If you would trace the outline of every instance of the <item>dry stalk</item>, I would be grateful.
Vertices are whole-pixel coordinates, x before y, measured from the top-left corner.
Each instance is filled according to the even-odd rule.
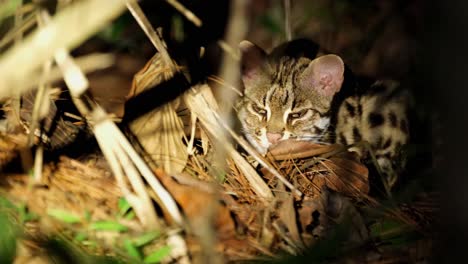
[[[22,38],[23,33],[34,26],[36,22],[36,12],[33,12],[24,18],[21,22],[15,23],[15,27],[8,32],[0,41],[0,49],[4,48],[7,44],[14,40],[15,42],[19,44],[21,42],[16,40],[21,37]]]
[[[285,28],[286,40],[289,41],[293,40],[292,39],[291,17],[291,0],[284,0],[284,10]]]
[[[74,59],[76,64],[81,70],[82,72],[87,73],[100,70],[111,67],[115,64],[115,57],[113,54],[99,53],[84,55],[80,57]],[[50,83],[63,79],[62,73],[59,68],[55,66],[51,70],[44,82]],[[35,71],[23,82],[26,87],[33,87],[40,81],[41,75],[39,72]]]
[[[164,61],[164,65],[171,67],[172,72],[176,72],[176,65],[172,61],[166,49],[165,49],[163,41],[161,40],[156,32],[147,18],[144,14],[136,0],[126,0],[126,4],[128,9],[134,17],[147,36],[155,47],[160,52],[162,60]]]
[[[190,21],[195,25],[198,27],[201,27],[202,25],[202,21],[191,11],[184,6],[179,2],[176,0],[168,0],[166,1],[182,14]]]
[[[232,47],[236,47],[244,38],[247,32],[246,11],[249,2],[245,0],[239,0],[237,1],[232,1],[230,9],[232,10],[230,15],[224,44],[230,52],[224,53],[220,69],[219,78],[228,84],[235,87],[239,87],[240,76],[238,55],[234,57],[230,54],[237,54]],[[223,90],[223,97],[221,101],[222,108],[220,109],[223,117],[229,125],[231,122],[229,112],[233,107],[232,103],[235,101],[236,95],[232,90]]]
[[[176,111],[180,101],[176,99],[164,105],[149,112],[135,120],[130,125],[130,129],[138,139],[139,142],[155,163],[169,173],[179,173],[185,168],[188,158],[189,150],[182,140],[185,135],[183,131],[183,123]],[[164,42],[155,31],[144,14],[136,1],[128,0],[127,5],[129,9],[155,47],[159,52],[147,63],[145,67],[136,74],[133,81],[132,90],[132,94],[135,95],[173,77],[175,73],[179,71],[180,67],[170,58],[165,46]]]
[[[200,121],[202,125],[211,136],[220,142],[224,142],[222,146],[240,169],[248,180],[252,188],[258,196],[268,201],[274,197],[268,186],[252,167],[234,148],[227,139],[225,133],[220,132],[224,130],[220,125],[215,113],[218,108],[210,89],[207,85],[203,85],[194,88],[185,94],[185,100],[186,104],[192,112]]]
[[[33,87],[27,86],[24,81],[48,59],[52,58],[57,50],[64,48],[70,50],[82,43],[82,42],[100,29],[104,25],[117,16],[125,10],[125,0],[109,0],[105,1],[97,0],[85,0],[78,1],[59,12],[46,26],[38,29],[33,33],[26,37],[22,43],[8,50],[0,59],[0,99],[7,97],[11,97],[15,92],[21,93]],[[100,12],[90,12],[90,10],[100,10]]]
[[[248,2],[247,0],[239,0],[230,2],[230,12],[227,27],[224,44],[234,50],[232,47],[236,47],[245,37],[247,30],[247,24],[246,13]],[[220,78],[222,80],[226,83],[233,86],[239,86],[240,74],[239,60],[238,60],[230,55],[236,52],[224,52],[219,72]],[[237,96],[231,89],[223,89],[223,95],[220,99],[220,113],[223,119],[230,127],[233,123],[232,116],[233,103]],[[216,166],[223,169],[226,168],[226,155],[225,148],[217,145],[225,144],[225,142],[229,142],[230,138],[224,135],[222,135],[223,141],[214,142],[217,153],[214,162]],[[216,133],[225,134],[225,129],[219,129]]]
[[[65,49],[61,49],[55,53],[55,60],[63,72],[65,81],[77,107],[85,116],[90,114],[91,119],[94,123],[93,129],[97,139],[106,157],[109,161],[114,172],[121,183],[124,171],[137,195],[130,195],[128,189],[123,191],[129,195],[127,197],[145,226],[154,228],[157,224],[156,215],[140,175],[145,178],[161,200],[163,206],[172,217],[177,224],[182,224],[182,217],[173,199],[169,194],[162,186],[144,162],[138,155],[124,136],[114,123],[108,119],[106,113],[97,105],[89,109],[89,102],[85,103],[80,97],[87,89],[88,83],[86,78]],[[44,21],[50,20],[48,14],[44,10],[41,14]]]

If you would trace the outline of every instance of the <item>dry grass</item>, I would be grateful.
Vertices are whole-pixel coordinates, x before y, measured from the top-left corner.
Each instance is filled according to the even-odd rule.
[[[24,174],[2,173],[0,188],[2,195],[18,205],[19,222],[24,229],[22,249],[27,248],[17,259],[41,255],[46,260],[45,254],[37,254],[45,237],[56,236],[69,240],[87,253],[113,255],[129,261],[160,257],[166,261],[170,259],[183,263],[214,262],[277,258],[283,253],[298,255],[306,253],[308,248],[316,246],[320,249],[321,243],[337,236],[335,230],[347,229],[345,233],[338,237],[339,245],[348,248],[373,242],[375,234],[369,234],[356,204],[373,209],[382,207],[379,217],[392,219],[398,224],[392,229],[382,228],[380,235],[390,237],[408,230],[423,233],[427,227],[421,226],[419,218],[433,214],[436,203],[405,204],[398,207],[384,206],[368,195],[369,189],[368,169],[343,147],[315,145],[307,142],[288,142],[275,148],[263,158],[229,127],[225,112],[221,110],[208,85],[199,85],[191,88],[177,99],[144,115],[130,126],[144,151],[137,151],[102,109],[87,95],[88,82],[84,72],[108,66],[113,60],[107,55],[85,66],[70,56],[69,52],[123,11],[126,4],[159,53],[135,76],[131,96],[135,96],[178,73],[182,68],[170,58],[163,41],[152,27],[135,0],[107,2],[82,0],[62,9],[51,18],[40,8],[28,10],[36,15],[41,26],[0,57],[0,98],[14,99],[13,87],[21,93],[34,87],[43,86],[58,78],[57,70],[48,66],[41,72],[40,67],[54,58],[77,107],[90,126],[103,154],[83,156],[79,161],[62,155],[57,161],[44,164],[39,182]],[[17,163],[29,149],[26,134],[19,128],[3,130],[0,140],[0,165],[2,169]],[[415,260],[428,255],[432,245],[421,240],[405,251],[405,258]],[[219,81],[231,87],[238,76],[230,74],[236,59],[226,55],[227,73]],[[30,19],[24,19],[1,43],[12,41],[17,33],[32,25]],[[168,1],[197,25],[203,24],[198,18],[176,1]],[[181,107],[186,107],[190,115],[189,123],[184,124],[177,114]],[[362,264],[371,253],[348,257]],[[80,28],[75,30],[79,16],[87,16],[86,24],[80,19]],[[385,260],[391,263],[401,261],[390,254]],[[194,144],[195,138],[203,147],[199,152]],[[184,132],[184,125],[191,127],[189,135]],[[238,39],[234,37],[226,42],[230,45]],[[40,119],[36,109],[31,115]],[[106,10],[102,12],[89,12],[89,10]],[[262,165],[258,171],[255,163]],[[419,212],[416,217],[410,213]]]

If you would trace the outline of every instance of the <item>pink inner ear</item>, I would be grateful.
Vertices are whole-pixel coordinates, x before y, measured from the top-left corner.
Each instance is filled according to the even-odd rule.
[[[242,56],[241,60],[242,68],[242,77],[244,82],[254,82],[263,75],[265,59],[266,58],[266,54],[264,50],[252,43],[248,41],[244,40],[239,44],[239,48]]]
[[[304,88],[313,89],[320,94],[327,96],[332,96],[340,90],[344,80],[344,64],[340,57],[335,55],[326,55],[315,59],[310,63],[308,67],[304,72],[302,78],[302,84]]]

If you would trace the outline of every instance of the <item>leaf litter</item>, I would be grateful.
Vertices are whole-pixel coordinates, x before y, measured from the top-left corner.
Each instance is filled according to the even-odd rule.
[[[144,115],[129,126],[148,155],[147,160],[155,175],[167,189],[183,212],[186,220],[183,234],[194,262],[220,257],[226,261],[241,261],[278,258],[284,254],[305,255],[314,250],[318,260],[333,245],[339,245],[342,250],[363,248],[370,245],[374,248],[361,255],[344,255],[356,263],[379,261],[394,263],[402,259],[397,253],[415,261],[426,257],[432,246],[430,241],[420,239],[408,244],[407,250],[388,249],[385,239],[391,239],[394,245],[411,241],[409,237],[397,236],[407,230],[422,232],[434,221],[431,217],[438,203],[417,202],[384,208],[377,223],[369,223],[362,213],[362,207],[377,208],[384,206],[368,195],[370,188],[368,168],[342,147],[333,145],[318,145],[307,142],[282,141],[262,160],[253,158],[243,150],[230,143],[222,125],[216,115],[218,111],[215,100],[208,85],[192,88],[181,97]],[[2,174],[0,190],[3,195],[18,204],[24,204],[29,212],[39,216],[26,222],[21,247],[34,251],[39,245],[37,237],[63,233],[65,237],[81,237],[78,245],[87,252],[120,256],[127,255],[152,264],[166,259],[172,249],[161,237],[168,238],[173,228],[172,216],[159,207],[166,222],[159,231],[148,231],[136,216],[127,218],[129,208],[121,209],[123,193],[110,172],[109,166],[101,155],[90,155],[76,159],[62,155],[54,162],[45,162],[41,182],[33,185],[28,175],[14,173]],[[128,99],[174,75],[174,67],[162,65],[168,62],[159,58],[158,53],[135,77]],[[0,135],[0,168],[7,168],[12,163],[19,163],[22,151],[27,148],[27,134],[6,132]],[[217,151],[215,142],[222,142],[226,148],[226,167],[217,170],[212,167]],[[186,108],[192,122],[186,122],[177,114]],[[127,248],[127,254],[120,252],[114,246],[120,242],[120,250]],[[148,188],[148,193],[155,201],[159,198]],[[187,146],[188,138],[196,139],[194,145]],[[185,127],[190,127],[198,133],[186,133]],[[76,124],[67,123],[69,129],[78,128]],[[143,243],[131,242],[146,236]],[[196,150],[196,144],[202,145],[202,151]],[[56,111],[55,104],[50,107]],[[256,166],[260,162],[265,166]]]

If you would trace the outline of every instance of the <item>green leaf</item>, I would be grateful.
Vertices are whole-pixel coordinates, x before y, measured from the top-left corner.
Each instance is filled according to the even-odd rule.
[[[171,251],[171,247],[169,246],[163,246],[156,251],[145,257],[144,262],[145,263],[159,263],[163,259],[169,255]]]
[[[90,224],[90,228],[94,230],[107,231],[116,231],[123,232],[128,230],[129,229],[125,226],[117,222],[113,221],[98,221]]]
[[[98,248],[98,245],[96,241],[89,240],[85,240],[81,242],[83,243],[82,244],[91,248],[94,249]]]
[[[120,197],[122,198],[119,198],[118,202],[119,214],[120,216],[124,216],[131,208],[131,206],[128,202],[124,197]]]
[[[126,239],[124,241],[124,247],[128,255],[136,259],[141,260],[142,258],[140,251],[138,249],[130,240]]]
[[[29,212],[27,207],[26,204],[23,203],[18,206],[18,209],[21,222],[24,223],[26,222],[35,220],[39,218],[37,215],[30,212]]]
[[[268,15],[264,15],[260,17],[260,22],[262,25],[264,27],[274,34],[282,33],[282,28],[278,23],[272,16]]]
[[[125,216],[125,219],[129,220],[133,220],[131,219],[135,218],[136,215],[134,211],[132,211],[128,212]]]
[[[76,234],[74,239],[79,242],[82,242],[87,239],[87,234],[82,232],[81,232],[77,234]]]
[[[84,217],[86,221],[90,222],[91,220],[91,215],[90,211],[86,210],[84,213]]]
[[[183,42],[185,37],[184,26],[183,21],[180,15],[174,15],[171,20],[172,28],[172,33],[174,37],[175,40],[181,43]]]
[[[17,208],[12,202],[7,199],[3,197],[0,197],[0,209],[5,209],[3,208],[10,209],[16,210]]]
[[[153,231],[144,234],[132,240],[133,244],[137,247],[140,247],[145,245],[149,243],[154,240],[160,236],[160,233],[157,231]]]
[[[107,41],[114,43],[121,41],[122,37],[121,37],[125,29],[128,25],[132,21],[128,15],[124,14],[116,19],[112,24],[106,27],[100,32],[99,31],[98,36]]]
[[[372,236],[378,236],[382,233],[386,231],[394,229],[400,227],[402,224],[393,220],[389,219],[384,219],[370,226],[370,232]]]
[[[81,222],[81,218],[80,217],[73,214],[64,210],[58,209],[49,209],[47,212],[49,216],[51,216],[63,222],[64,222],[72,224]]]
[[[15,258],[16,252],[16,238],[18,235],[18,230],[14,224],[11,221],[8,214],[0,211],[0,224],[1,228],[0,243],[0,263],[12,263]]]

